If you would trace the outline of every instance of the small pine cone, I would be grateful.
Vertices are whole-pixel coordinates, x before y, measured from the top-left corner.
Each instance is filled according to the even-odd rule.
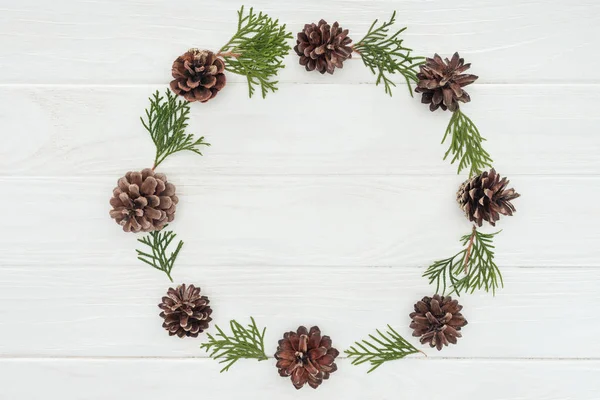
[[[129,172],[123,177],[118,180],[117,186],[113,191],[113,196],[109,201],[113,208],[110,212],[110,216],[122,227],[125,232],[148,232],[162,229],[166,224],[174,219],[178,198],[175,194],[175,186],[167,181],[166,175],[160,173],[156,173],[151,169],[147,168],[139,172]]]
[[[200,296],[201,289],[192,285],[187,286],[183,284],[174,289],[170,287],[166,296],[162,298],[162,302],[158,306],[164,311],[159,314],[164,320],[163,327],[168,331],[170,336],[176,335],[181,338],[185,336],[190,337],[196,337],[201,333],[208,328],[211,319],[212,310],[209,304],[209,299],[205,296]]]
[[[291,376],[292,383],[296,389],[301,389],[307,382],[310,387],[315,389],[322,383],[324,379],[328,379],[331,373],[337,371],[337,365],[333,362],[339,354],[338,350],[332,347],[332,342],[329,336],[321,336],[321,332],[319,328],[315,326],[308,331],[304,326],[300,326],[296,332],[292,331],[286,332],[280,341],[275,356],[280,376],[285,377]]]
[[[459,109],[459,102],[466,103],[470,101],[470,97],[463,87],[472,83],[479,77],[469,74],[462,73],[470,68],[470,64],[464,64],[464,59],[459,57],[458,53],[455,52],[451,60],[445,59],[445,61],[436,53],[433,58],[426,58],[426,63],[420,66],[420,71],[417,75],[418,81],[415,91],[422,94],[422,103],[426,104],[430,104],[430,110],[434,111],[441,107],[444,111],[448,109],[453,112]]]
[[[411,322],[410,327],[413,331],[413,336],[419,337],[422,344],[429,343],[430,347],[436,347],[438,351],[444,346],[448,346],[448,343],[457,344],[457,338],[462,337],[460,331],[468,322],[460,312],[463,307],[459,305],[457,300],[452,300],[451,296],[441,296],[436,294],[432,297],[425,297],[414,305],[415,312],[410,313]]]
[[[333,74],[335,68],[342,68],[345,60],[351,58],[352,53],[351,40],[348,36],[348,30],[343,30],[336,21],[331,27],[325,20],[320,20],[318,24],[306,24],[303,31],[297,33],[297,45],[293,48],[300,57],[300,65],[304,65],[307,71],[311,71],[316,70],[322,74],[326,73]]]
[[[506,177],[501,179],[498,173],[492,168],[489,172],[485,171],[479,175],[469,179],[462,184],[457,193],[457,200],[461,208],[469,220],[474,222],[481,227],[484,220],[495,226],[495,222],[499,220],[500,214],[510,216],[516,211],[511,201],[521,196],[513,188],[505,189],[509,183]]]
[[[172,68],[172,75],[174,79],[170,84],[171,89],[177,94],[182,96],[187,100],[191,102],[196,101],[205,102],[216,96],[219,91],[226,85],[226,78],[224,73],[225,67],[224,61],[216,56],[213,52],[206,50],[191,49],[177,58],[174,62]]]

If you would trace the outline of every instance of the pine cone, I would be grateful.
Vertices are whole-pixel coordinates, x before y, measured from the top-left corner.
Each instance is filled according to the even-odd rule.
[[[419,337],[422,344],[429,343],[430,347],[436,347],[438,351],[442,349],[442,346],[448,346],[448,343],[457,344],[457,338],[462,337],[460,330],[468,323],[460,312],[463,307],[459,305],[457,300],[453,300],[450,296],[441,296],[436,294],[432,297],[425,297],[414,305],[415,312],[410,313],[411,322],[410,327],[413,331],[413,336]]]
[[[501,179],[499,174],[496,173],[495,169],[491,169],[489,173],[486,171],[475,177],[469,179],[462,184],[457,193],[457,201],[469,220],[475,222],[478,226],[482,226],[483,219],[495,227],[495,222],[499,220],[500,214],[510,216],[516,211],[514,207],[510,201],[521,196],[512,189],[505,189],[509,183],[506,177]]]
[[[174,79],[170,84],[171,89],[177,94],[182,96],[187,100],[191,102],[196,101],[205,102],[216,96],[219,91],[226,85],[226,78],[224,73],[225,67],[224,61],[217,57],[213,52],[206,50],[191,49],[177,58],[174,62],[172,68],[172,75]]]
[[[426,104],[430,104],[430,110],[435,111],[440,107],[444,110],[448,109],[453,112],[459,109],[459,102],[468,103],[470,100],[469,94],[461,88],[474,82],[478,77],[474,75],[462,73],[470,68],[470,64],[464,64],[464,59],[459,57],[459,53],[455,53],[450,61],[446,58],[445,63],[438,54],[434,54],[434,58],[426,58],[426,63],[420,66],[420,71],[417,75],[419,81],[415,91],[422,94],[422,103]]]
[[[211,319],[212,310],[209,305],[209,299],[205,296],[200,296],[201,289],[191,285],[187,286],[183,284],[174,289],[170,287],[166,296],[162,298],[162,302],[158,306],[164,311],[159,314],[164,320],[163,327],[168,331],[170,336],[176,335],[181,338],[185,336],[192,337],[196,337],[201,333],[208,328]]]
[[[332,347],[332,340],[327,336],[322,336],[319,328],[315,326],[311,328],[309,333],[304,326],[300,326],[296,332],[291,331],[284,334],[283,339],[280,340],[275,357],[278,360],[276,365],[279,370],[280,376],[285,377],[291,376],[291,381],[296,389],[300,389],[307,383],[311,387],[316,389],[324,380],[329,378],[330,374],[337,370],[337,365],[333,362],[339,354],[338,350]]]
[[[123,177],[118,180],[118,185],[113,191],[113,196],[109,201],[113,208],[110,212],[110,216],[120,225],[122,225],[125,232],[147,232],[159,230],[174,219],[178,198],[175,194],[175,187],[172,183],[168,183],[165,174],[157,173],[150,169],[145,169],[140,172],[129,172]]]
[[[351,58],[352,52],[352,47],[348,45],[353,41],[348,36],[348,30],[343,30],[336,21],[331,27],[325,20],[320,20],[318,24],[306,24],[303,31],[297,34],[297,45],[293,48],[300,57],[300,65],[304,65],[307,71],[318,70],[322,75],[326,72],[333,74],[335,68],[342,68],[344,60]]]

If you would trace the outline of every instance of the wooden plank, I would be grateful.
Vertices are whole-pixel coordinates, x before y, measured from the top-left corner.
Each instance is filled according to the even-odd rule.
[[[173,228],[187,244],[180,257],[179,265],[232,266],[260,265],[289,266],[299,265],[423,267],[436,259],[454,254],[460,248],[458,239],[470,230],[470,225],[456,204],[455,193],[461,181],[459,177],[215,177],[171,175],[170,181],[176,184],[180,201]],[[110,266],[134,260],[135,234],[126,233],[108,216],[110,196],[119,176],[93,178],[0,178],[3,191],[16,195],[4,200],[8,215],[3,226],[6,235],[0,245],[3,265]],[[600,217],[600,209],[593,207],[585,211],[566,203],[564,196],[585,189],[586,197],[593,198],[600,193],[600,178],[520,176],[511,182],[523,196],[515,201],[517,212],[514,217],[501,219],[497,229],[485,227],[486,231],[505,230],[497,238],[497,260],[500,266],[598,266],[597,247],[600,237],[596,224]],[[571,228],[573,221],[577,221],[577,235]]]
[[[284,84],[278,95],[264,100],[248,101],[243,84],[236,84],[215,103],[193,104],[189,132],[204,136],[213,146],[204,150],[204,157],[181,153],[170,158],[160,167],[171,174],[214,175],[433,175],[456,175],[456,167],[441,159],[448,146],[440,144],[450,114],[432,113],[415,99],[402,95],[387,100],[375,87],[368,85],[304,85]],[[129,168],[150,167],[154,158],[154,146],[139,120],[148,104],[147,97],[162,86],[47,86],[43,87],[3,86],[0,90],[0,101],[11,106],[0,109],[3,131],[11,137],[0,146],[0,175],[66,176],[117,175]],[[597,105],[600,101],[600,91],[585,86],[479,85],[472,90],[474,101],[462,108],[473,118],[487,140],[485,147],[495,159],[495,165],[503,174],[592,175],[600,174],[600,136],[592,134],[598,125]],[[320,112],[307,112],[307,107]]]
[[[425,351],[429,357],[522,358],[542,357],[579,358],[600,358],[600,349],[595,329],[576,329],[572,327],[593,326],[599,295],[600,270],[596,268],[502,268],[506,286],[494,296],[484,293],[461,296],[463,313],[469,322],[458,345],[446,348],[440,352],[420,345],[408,327],[413,304],[425,295],[431,295],[433,290],[421,276],[422,269],[374,267],[255,267],[204,267],[199,257],[195,266],[177,265],[173,273],[175,281],[198,284],[212,301],[214,323],[225,327],[231,318],[243,323],[254,315],[259,325],[268,327],[265,343],[268,355],[274,354],[280,334],[301,325],[317,325],[332,338],[340,350],[347,349],[352,343],[389,324],[417,347]],[[4,357],[37,356],[53,356],[207,357],[199,348],[204,338],[184,340],[169,336],[162,327],[157,304],[171,284],[165,275],[142,264],[115,263],[98,268],[65,260],[64,266],[4,267],[0,289],[3,305],[1,327],[0,355]]]
[[[352,366],[344,359],[339,362],[339,369],[315,391],[307,387],[297,392],[287,379],[279,377],[271,360],[253,365],[253,361],[243,361],[227,373],[219,374],[217,364],[210,360],[158,360],[154,359],[134,360],[105,360],[36,359],[32,360],[0,360],[0,370],[5,378],[2,391],[9,399],[27,399],[57,397],[66,400],[80,400],[131,399],[132,393],[139,398],[153,399],[187,397],[192,393],[200,393],[203,398],[228,400],[239,399],[243,390],[243,399],[292,398],[329,399],[333,398],[390,400],[425,391],[429,398],[455,400],[476,400],[484,393],[486,400],[522,399],[527,400],[551,400],[572,398],[574,392],[578,400],[596,400],[600,387],[597,377],[600,370],[600,361],[574,361],[434,360],[408,359],[381,367],[377,372],[367,375],[364,369]],[[170,384],[169,379],[175,372],[179,384]],[[427,384],[427,378],[433,379],[435,384]],[[196,382],[193,389],[187,382]]]
[[[172,60],[190,47],[205,47],[216,51],[235,33],[237,1],[223,0],[205,5],[194,2],[150,1],[99,0],[93,2],[26,0],[3,5],[0,17],[0,34],[8,39],[0,42],[1,82],[20,83],[156,83],[169,81]],[[374,19],[387,20],[395,8],[398,12],[398,27],[408,26],[405,44],[414,49],[415,54],[431,56],[435,51],[449,56],[456,50],[473,63],[473,72],[481,77],[481,82],[599,82],[594,68],[580,68],[573,74],[572,60],[583,59],[590,65],[598,64],[600,57],[596,51],[600,11],[598,3],[587,0],[554,0],[544,3],[513,0],[500,2],[494,0],[441,2],[358,0],[307,1],[301,4],[291,1],[255,0],[252,5],[287,23],[294,35],[306,24],[324,18],[332,22],[337,19],[344,28],[350,29],[352,38],[357,41],[365,34]],[[347,62],[345,68],[331,77],[307,72],[299,65],[295,54],[286,59],[286,67],[280,80],[298,82],[374,82],[374,76],[357,60]],[[231,74],[230,80],[242,80]],[[404,97],[404,87],[397,90]]]

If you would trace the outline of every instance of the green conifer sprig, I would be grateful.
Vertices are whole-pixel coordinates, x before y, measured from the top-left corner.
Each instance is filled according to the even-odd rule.
[[[238,22],[237,31],[227,44],[220,49],[218,55],[224,58],[227,71],[246,76],[250,98],[254,93],[256,85],[260,85],[263,99],[269,91],[273,92],[277,90],[277,81],[273,80],[279,69],[284,68],[283,59],[291,49],[287,41],[292,38],[291,32],[286,32],[286,24],[280,25],[278,21],[261,12],[257,14],[250,8],[249,13],[244,16],[244,5],[238,12]]]
[[[386,93],[392,96],[392,86],[396,86],[394,82],[387,76],[391,74],[399,73],[405,78],[411,97],[413,94],[411,82],[417,82],[417,67],[423,63],[424,57],[411,56],[411,49],[403,46],[403,40],[399,37],[407,28],[402,28],[389,36],[390,27],[395,23],[396,10],[394,11],[389,21],[383,22],[381,26],[375,27],[378,21],[374,21],[364,38],[357,42],[352,48],[361,55],[363,63],[377,76],[376,85],[383,83]]]
[[[176,235],[173,231],[166,231],[165,228],[169,225],[165,225],[162,230],[152,232],[137,241],[147,246],[151,249],[151,254],[140,250],[136,250],[139,260],[165,273],[172,283],[171,272],[177,257],[184,243],[184,242],[180,240],[174,252],[167,256],[167,251],[172,241],[175,239]]]
[[[445,294],[448,289],[450,294],[455,293],[460,296],[461,292],[472,293],[476,290],[483,289],[487,292],[491,291],[495,294],[496,289],[503,286],[503,281],[501,273],[494,260],[494,250],[493,239],[500,231],[489,234],[480,233],[474,226],[472,232],[461,237],[461,244],[466,247],[453,256],[433,263],[425,272],[423,276],[429,279],[429,284],[436,283],[436,293]]]
[[[458,174],[464,169],[469,168],[469,176],[472,177],[491,167],[493,161],[487,151],[483,149],[482,144],[486,139],[481,136],[479,131],[473,122],[459,109],[453,113],[442,140],[442,145],[448,137],[451,137],[450,145],[444,157],[444,161],[452,153],[452,158],[451,163],[453,164],[458,160]]]
[[[161,96],[158,90],[150,98],[150,108],[145,110],[145,115],[146,119],[140,117],[142,124],[149,133],[156,147],[156,152],[153,169],[155,168],[169,156],[180,151],[190,151],[202,155],[198,147],[201,146],[210,146],[209,143],[204,142],[204,137],[194,140],[193,134],[185,134],[186,127],[187,129],[190,110],[188,101],[177,100],[176,96],[169,90],[166,91],[166,97]]]
[[[255,322],[254,318],[250,316],[251,322],[247,328],[243,326],[234,320],[230,320],[230,327],[233,335],[229,336],[218,326],[215,326],[218,332],[215,336],[207,334],[209,340],[208,343],[203,343],[200,347],[206,350],[210,357],[216,360],[221,360],[218,362],[225,365],[220,372],[228,371],[230,367],[240,359],[256,359],[260,361],[268,359],[264,349],[264,337],[266,328],[260,331]]]
[[[353,365],[359,365],[368,362],[372,367],[368,370],[368,374],[381,366],[384,362],[401,359],[408,355],[417,353],[422,351],[416,349],[413,345],[408,342],[388,324],[388,331],[383,333],[379,330],[376,331],[379,336],[369,335],[370,340],[364,340],[357,342],[348,350],[344,351],[351,360]]]

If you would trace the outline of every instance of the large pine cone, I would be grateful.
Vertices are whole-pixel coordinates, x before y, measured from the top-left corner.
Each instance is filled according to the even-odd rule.
[[[475,222],[478,226],[482,226],[483,219],[495,227],[495,222],[499,220],[500,214],[510,216],[516,211],[511,201],[521,196],[513,188],[505,189],[509,183],[506,177],[501,179],[499,174],[496,173],[495,169],[491,169],[489,173],[486,171],[475,177],[469,179],[462,184],[457,193],[457,201],[469,220]]]
[[[413,331],[413,336],[419,337],[422,344],[429,343],[430,347],[436,347],[438,351],[442,349],[442,346],[448,346],[449,343],[456,344],[457,338],[462,337],[460,331],[463,326],[467,325],[467,321],[460,312],[463,307],[449,296],[441,296],[436,294],[432,297],[425,297],[414,305],[415,312],[410,313],[411,322],[410,327]]]
[[[462,73],[470,68],[470,64],[464,64],[464,59],[459,57],[458,53],[455,52],[451,60],[445,59],[445,61],[436,53],[433,58],[426,58],[426,63],[420,66],[420,71],[417,75],[419,80],[415,91],[422,94],[422,103],[426,104],[430,104],[430,110],[434,111],[441,107],[444,110],[448,109],[453,112],[459,109],[459,102],[466,103],[470,101],[470,97],[463,87],[472,83],[479,77],[469,74]]]
[[[176,335],[181,338],[185,336],[190,337],[196,337],[201,333],[208,328],[211,319],[212,310],[209,304],[209,299],[205,296],[200,296],[201,289],[191,285],[187,286],[183,284],[174,289],[170,287],[166,296],[162,298],[162,302],[158,306],[164,311],[159,314],[164,320],[163,327],[168,331],[170,336]]]
[[[332,347],[332,340],[327,336],[321,336],[321,332],[319,328],[315,326],[308,331],[304,326],[300,326],[296,332],[292,331],[285,333],[283,339],[280,340],[275,356],[280,376],[285,377],[291,376],[291,381],[296,389],[300,389],[307,383],[311,387],[316,389],[324,380],[329,378],[330,374],[337,370],[337,365],[333,362],[339,354],[338,350]]]
[[[304,66],[307,71],[311,71],[316,70],[322,74],[326,73],[333,74],[335,68],[342,68],[344,60],[351,58],[352,53],[351,40],[348,36],[348,30],[343,30],[336,21],[331,27],[325,20],[320,20],[318,24],[306,24],[303,31],[297,33],[297,45],[293,48],[300,57],[300,64]]]
[[[205,102],[216,96],[219,91],[226,85],[226,78],[224,73],[225,67],[224,61],[216,56],[213,52],[206,50],[191,49],[177,58],[174,62],[172,68],[172,75],[174,79],[170,84],[171,89],[177,94],[182,96],[187,100],[191,102],[196,101]]]
[[[118,185],[113,191],[113,196],[109,201],[113,208],[110,212],[110,216],[120,225],[122,225],[125,232],[148,232],[162,229],[166,224],[174,219],[178,198],[175,194],[175,186],[167,181],[166,175],[160,173],[156,173],[151,169],[145,169],[140,172],[129,172],[123,177],[118,180]]]

